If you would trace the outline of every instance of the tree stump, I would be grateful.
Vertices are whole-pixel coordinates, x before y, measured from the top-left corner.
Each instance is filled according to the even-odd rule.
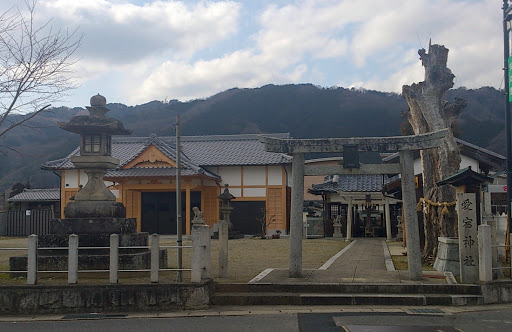
[[[410,86],[404,85],[402,93],[409,106],[409,110],[405,115],[412,127],[415,134],[421,134],[446,129],[450,129],[443,143],[438,149],[422,150],[421,155],[423,170],[423,188],[424,198],[434,202],[450,202],[455,201],[455,187],[448,185],[438,187],[436,183],[457,171],[460,166],[460,152],[452,132],[451,126],[466,106],[466,101],[457,98],[453,104],[446,101],[446,93],[453,85],[454,76],[447,66],[448,49],[441,45],[429,45],[428,53],[423,49],[419,50],[420,59],[425,69],[425,81],[413,84]],[[447,214],[441,214],[442,208],[430,206],[424,218],[425,243],[422,254],[423,259],[433,258],[436,254],[438,237],[455,237],[457,228],[456,213],[452,207]]]

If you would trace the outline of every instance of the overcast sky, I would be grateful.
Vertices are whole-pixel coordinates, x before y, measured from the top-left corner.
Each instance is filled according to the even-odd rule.
[[[81,86],[63,104],[70,106],[88,106],[91,95],[101,93],[108,101],[134,105],[156,100],[178,99],[182,101],[206,97],[233,87],[252,88],[268,84],[310,83],[321,86],[361,87],[374,90],[400,92],[402,86],[423,80],[423,72],[417,52],[419,48],[428,48],[428,40],[450,48],[448,66],[456,76],[455,87],[477,88],[483,86],[499,87],[502,82],[503,48],[501,13],[502,0],[376,0],[217,1],[82,0],[38,0],[37,18],[44,21],[53,18],[52,24],[57,27],[78,28],[84,35],[83,43],[77,54],[81,59],[75,69]],[[22,5],[22,0],[1,0],[0,9],[4,11],[14,4]]]

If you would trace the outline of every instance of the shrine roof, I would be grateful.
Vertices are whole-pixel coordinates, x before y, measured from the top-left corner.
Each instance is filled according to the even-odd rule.
[[[492,183],[493,179],[487,176],[476,172],[471,169],[471,165],[469,167],[459,170],[453,174],[442,180],[436,183],[439,186],[449,184],[456,186],[475,184],[484,183]]]
[[[311,189],[308,190],[312,194],[317,194],[343,192],[381,192],[384,182],[384,176],[377,174],[366,175],[360,174],[355,175],[343,175],[335,176],[330,180],[320,184],[313,184]]]
[[[184,168],[199,172],[201,167],[214,166],[272,165],[291,164],[291,157],[280,153],[267,152],[263,143],[259,141],[259,134],[246,134],[244,135],[220,135],[198,136],[181,136],[181,143],[182,154],[181,159]],[[172,160],[176,160],[176,137],[159,137],[152,135],[148,137],[112,136],[112,157],[119,159],[120,163],[118,170],[141,154],[149,145],[153,145]],[[79,155],[81,151],[77,148],[64,158],[47,162],[42,165],[42,169],[55,170],[75,169],[71,161],[71,157]],[[271,137],[287,138],[290,134],[264,134]]]

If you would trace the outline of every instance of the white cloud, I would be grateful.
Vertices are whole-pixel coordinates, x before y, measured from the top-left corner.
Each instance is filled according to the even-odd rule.
[[[67,0],[46,0],[39,3],[44,15],[53,16],[55,21],[66,26],[80,26],[80,31],[84,33],[85,37],[81,53],[85,57],[106,61],[114,65],[119,63],[137,61],[145,57],[165,54],[166,56],[176,58],[187,58],[208,47],[212,46],[237,32],[240,5],[232,1],[218,2],[202,2],[192,5],[188,5],[183,2],[173,1],[157,1],[142,5],[137,5],[126,3],[113,3],[103,0],[89,0],[85,1]]]
[[[450,49],[448,65],[456,76],[456,85],[464,85],[471,88],[486,85],[498,86],[501,79],[502,53],[501,17],[500,6],[495,0],[398,0],[378,1],[346,0],[306,0],[248,3],[232,1],[150,1],[146,3],[136,0],[40,0],[38,13],[44,18],[54,17],[54,23],[69,27],[79,26],[85,37],[80,53],[83,59],[76,67],[82,82],[101,82],[101,78],[108,77],[110,90],[117,89],[116,95],[126,98],[118,102],[141,103],[154,99],[175,98],[183,100],[205,97],[232,87],[255,87],[269,83],[280,84],[305,82],[306,78],[313,84],[329,86],[342,82],[370,89],[400,92],[403,84],[410,84],[423,80],[423,72],[417,52],[418,48],[428,46],[428,38]],[[1,8],[8,6],[2,1]]]

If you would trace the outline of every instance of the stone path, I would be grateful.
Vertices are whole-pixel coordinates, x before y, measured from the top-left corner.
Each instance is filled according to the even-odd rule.
[[[314,283],[418,283],[411,281],[407,271],[387,271],[386,267],[383,243],[384,238],[358,238],[349,248],[328,267],[324,270],[320,269],[314,270],[303,270],[303,278],[288,278],[288,269],[275,269],[269,270],[267,274],[256,282],[263,283],[295,283],[299,282]],[[424,272],[424,276],[431,276],[427,278],[423,278],[419,283],[446,283],[443,274],[439,272]]]

